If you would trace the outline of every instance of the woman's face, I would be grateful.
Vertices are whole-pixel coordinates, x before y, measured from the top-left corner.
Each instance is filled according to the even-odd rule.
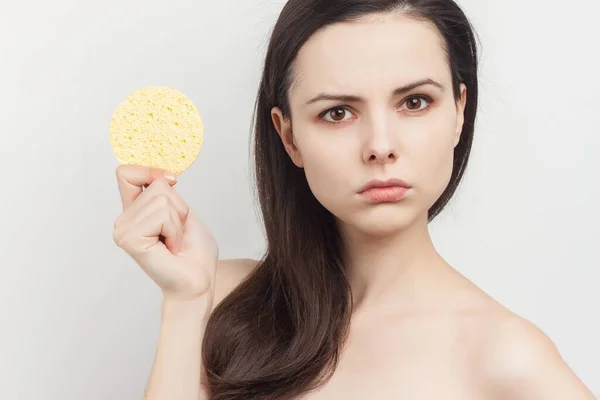
[[[391,234],[426,216],[428,210],[445,190],[452,172],[453,150],[459,140],[462,127],[466,87],[461,85],[461,102],[456,103],[453,95],[450,71],[440,38],[432,25],[396,14],[389,14],[356,22],[334,24],[312,36],[300,50],[295,63],[295,80],[289,92],[291,120],[283,119],[278,107],[272,110],[273,121],[291,158],[297,166],[304,168],[308,183],[317,200],[342,222],[365,233],[377,235]],[[378,201],[361,194],[361,187],[373,180],[399,179],[411,186],[400,200]],[[419,82],[424,83],[405,91],[401,89]],[[401,189],[389,189],[391,194],[401,194]]]

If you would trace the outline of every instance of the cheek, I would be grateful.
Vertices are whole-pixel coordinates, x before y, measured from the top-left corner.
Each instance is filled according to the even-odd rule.
[[[414,158],[415,168],[419,175],[417,180],[422,190],[427,196],[429,203],[433,204],[444,191],[449,182],[453,168],[454,150],[454,138],[453,129],[449,128],[449,124],[445,124],[426,136],[426,140],[419,143],[419,148],[413,153],[419,155]]]
[[[298,135],[296,143],[302,158],[304,171],[309,185],[316,198],[327,208],[329,204],[334,203],[336,198],[335,194],[348,190],[349,174],[353,166],[351,159],[353,152],[345,142],[338,137],[334,137],[329,133],[320,132],[315,129],[306,128]]]

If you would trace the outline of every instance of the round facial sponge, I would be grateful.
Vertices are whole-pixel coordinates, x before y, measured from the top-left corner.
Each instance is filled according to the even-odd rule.
[[[204,128],[200,114],[190,99],[178,90],[163,86],[155,86],[140,89],[128,95],[119,105],[111,118],[109,132],[111,147],[118,161],[123,164],[134,164],[164,169],[178,176],[193,164],[199,153],[203,144]]]

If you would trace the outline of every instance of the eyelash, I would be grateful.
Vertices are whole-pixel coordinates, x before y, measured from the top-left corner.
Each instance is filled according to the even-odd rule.
[[[407,98],[402,104],[404,104],[408,101],[412,99],[418,98],[419,99],[424,100],[428,103],[427,107],[421,110],[417,111],[407,111],[411,114],[416,114],[421,113],[429,109],[434,102],[431,97],[423,94],[416,94],[418,95],[413,95]],[[348,106],[337,106],[328,109],[319,114],[319,118],[325,122],[331,124],[339,124],[347,122],[347,120],[337,121],[329,121],[324,119],[325,116],[332,111],[342,109],[351,112]]]

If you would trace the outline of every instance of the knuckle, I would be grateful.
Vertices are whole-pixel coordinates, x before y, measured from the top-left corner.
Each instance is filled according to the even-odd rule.
[[[177,220],[178,219],[174,217],[178,215],[177,214],[173,207],[169,207],[171,208],[167,208],[163,209],[163,216],[166,222],[166,223],[171,224],[176,222]]]
[[[161,177],[158,177],[154,179],[151,185],[164,189],[169,187],[169,185],[165,178]]]
[[[116,177],[119,179],[124,179],[126,175],[127,165],[123,164],[122,164],[118,166],[117,167],[115,170]]]
[[[129,254],[132,255],[136,254],[139,251],[135,250],[139,247],[138,241],[139,242],[138,234],[134,232],[130,232],[125,234],[121,235],[119,242],[119,247],[121,248]]]
[[[171,213],[172,208],[170,207],[161,207],[157,212],[157,216],[159,217],[163,224],[169,224],[171,220]]]
[[[113,241],[116,245],[120,247],[119,243],[120,241],[119,235],[118,234],[116,230],[113,230],[113,234],[112,237]]]
[[[113,225],[113,229],[117,230],[121,225],[123,221],[124,217],[124,214],[120,214],[115,220]]]
[[[186,205],[185,205],[179,215],[179,218],[178,218],[181,223],[184,224],[187,222],[189,215],[189,207]]]
[[[171,202],[168,195],[164,193],[161,193],[157,194],[154,200],[153,200],[157,206],[161,207],[162,208],[167,208],[171,203]]]
[[[130,249],[131,247],[130,243],[131,241],[127,239],[126,235],[125,237],[121,237],[119,241],[119,247],[126,251],[126,252],[130,253]]]
[[[189,206],[184,202],[182,202],[182,207],[181,211],[184,217],[187,218],[189,214],[190,210]]]
[[[123,240],[121,232],[117,229],[116,228],[113,232],[113,241],[117,246],[122,248],[123,246]]]
[[[190,213],[190,209],[188,205],[171,187],[167,193],[170,200],[179,219],[185,221]]]

